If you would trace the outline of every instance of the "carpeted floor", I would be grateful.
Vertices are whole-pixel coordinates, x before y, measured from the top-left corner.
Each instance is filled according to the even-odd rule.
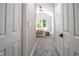
[[[57,55],[55,51],[55,49],[53,45],[53,40],[54,42],[52,34],[51,36],[39,37],[37,37],[37,54],[36,52],[35,56],[56,56]]]

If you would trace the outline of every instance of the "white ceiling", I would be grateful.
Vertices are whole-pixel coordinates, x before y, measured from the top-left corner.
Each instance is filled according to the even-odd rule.
[[[55,5],[55,3],[37,3],[36,6],[36,10],[39,11],[41,5],[43,11],[45,11],[52,14],[53,12],[53,8]]]
[[[49,6],[53,7],[58,3],[36,3],[36,5],[43,6]]]
[[[41,6],[44,10],[44,8],[48,9],[52,9],[53,8],[53,4],[51,3],[40,3],[36,4],[36,7],[39,8]]]

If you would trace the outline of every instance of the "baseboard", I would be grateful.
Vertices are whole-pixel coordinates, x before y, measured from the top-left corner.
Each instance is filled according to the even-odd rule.
[[[30,56],[33,56],[37,43],[36,42],[30,54]]]

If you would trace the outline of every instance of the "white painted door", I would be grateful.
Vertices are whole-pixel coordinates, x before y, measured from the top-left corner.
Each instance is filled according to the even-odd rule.
[[[54,10],[55,14],[54,12],[55,18],[55,37],[56,41],[55,39],[56,43],[56,47],[59,53],[58,55],[63,55],[63,40],[60,36],[59,38],[59,34],[61,34],[63,30],[62,15],[62,4],[57,4],[56,8],[55,6],[55,12]]]
[[[63,9],[63,38],[64,42],[63,49],[63,55],[66,56],[71,56],[69,55],[73,56],[74,54],[74,52],[75,54],[77,50],[76,50],[78,46],[76,48],[76,45],[77,41],[76,41],[74,33],[75,33],[74,29],[75,31],[75,24],[77,24],[73,21],[77,20],[77,21],[79,20],[75,19],[75,13],[74,4],[64,4],[62,5]],[[78,16],[77,13],[76,15]],[[78,44],[77,43],[77,45],[78,45]],[[74,45],[75,45],[75,46],[74,47]]]
[[[79,45],[78,47],[79,43],[79,4],[75,3],[77,4],[63,4],[63,33],[64,47],[64,55],[70,55],[68,56],[73,55],[75,55],[73,56],[78,55],[79,55]],[[65,10],[65,8],[66,8],[66,9]],[[66,12],[68,13],[65,13]]]
[[[12,4],[8,3],[10,4],[0,3],[0,56],[16,56],[21,55],[21,4]]]
[[[69,4],[65,3],[62,4],[62,17],[59,16],[59,17],[57,16],[57,21],[55,23],[57,24],[58,23],[59,24],[56,30],[57,30],[56,32],[57,32],[57,35],[56,36],[57,36],[57,38],[56,39],[60,41],[57,41],[57,47],[58,45],[61,46],[61,43],[64,46],[62,47],[63,53],[60,51],[61,49],[58,47],[58,50],[60,52],[60,55],[62,53],[64,56],[79,56],[79,4],[77,3],[76,4],[69,3]],[[59,31],[58,31],[60,28],[61,25],[60,26],[61,22],[62,22],[63,25],[62,28],[64,29],[61,31],[61,33],[59,33]],[[58,37],[57,35],[61,34],[61,33],[63,34],[63,37],[60,36]],[[62,21],[59,21],[61,17],[62,18]],[[63,42],[62,43],[60,42],[61,40],[62,39]],[[59,8],[57,12],[59,11]],[[61,12],[60,15],[61,15]],[[56,19],[56,16],[55,16]],[[59,4],[60,5],[60,4]],[[58,22],[59,21],[59,22]],[[60,37],[60,38],[59,37]]]

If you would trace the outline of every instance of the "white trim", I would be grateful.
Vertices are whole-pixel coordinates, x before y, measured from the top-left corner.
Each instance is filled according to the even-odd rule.
[[[34,47],[31,52],[30,55],[31,56],[33,56],[33,54],[35,50],[37,43],[35,43]]]

